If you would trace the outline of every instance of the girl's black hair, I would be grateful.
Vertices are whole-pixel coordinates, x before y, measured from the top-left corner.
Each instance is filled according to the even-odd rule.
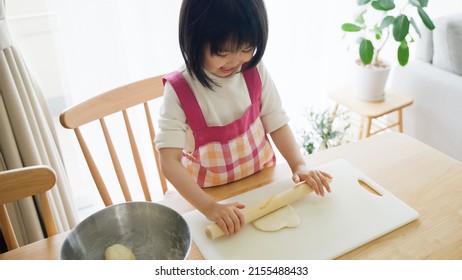
[[[180,13],[179,26],[179,38],[180,48],[187,68],[199,81],[203,85],[211,89],[216,84],[204,71],[203,65],[204,55],[204,49],[207,44],[210,44],[210,49],[212,54],[217,54],[222,51],[232,43],[238,49],[243,46],[255,48],[255,52],[252,58],[245,66],[243,70],[251,68],[257,65],[260,61],[265,51],[268,35],[268,23],[266,9],[262,0],[183,0]]]

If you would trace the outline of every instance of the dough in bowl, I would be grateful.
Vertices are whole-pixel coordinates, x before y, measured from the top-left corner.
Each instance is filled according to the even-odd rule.
[[[259,230],[267,232],[279,231],[283,228],[288,227],[296,227],[300,225],[300,220],[295,210],[289,205],[287,205],[266,215],[252,222],[253,226]]]
[[[131,250],[125,246],[121,244],[115,244],[106,248],[104,255],[105,259],[108,260],[136,260],[135,256]]]

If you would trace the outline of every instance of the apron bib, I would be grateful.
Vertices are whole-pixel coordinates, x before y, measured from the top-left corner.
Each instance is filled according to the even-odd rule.
[[[260,118],[261,96],[262,85],[257,69],[254,67],[243,72],[244,77],[249,93],[251,104],[242,117],[224,126],[208,126],[195,96],[184,77],[178,72],[174,72],[164,77],[174,88],[186,116],[187,121],[192,131],[195,142],[194,152],[190,153],[183,152],[182,163],[188,171],[196,180],[199,186],[204,187],[216,186],[232,182],[246,177],[275,164],[275,155],[265,132]]]

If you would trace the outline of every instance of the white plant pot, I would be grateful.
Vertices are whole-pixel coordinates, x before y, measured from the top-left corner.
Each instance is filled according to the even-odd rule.
[[[386,83],[390,72],[391,66],[381,67],[363,66],[355,63],[356,68],[353,86],[353,92],[355,97],[360,100],[370,102],[375,102],[384,100],[385,96],[385,89]]]

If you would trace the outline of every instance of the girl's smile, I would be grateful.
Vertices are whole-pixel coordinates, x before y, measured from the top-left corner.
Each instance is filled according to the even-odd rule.
[[[227,76],[235,72],[235,71],[237,67],[230,67],[232,68],[226,67],[221,67],[219,68],[220,72],[221,72],[225,75]]]
[[[243,64],[251,60],[253,56],[254,52],[254,48],[250,47],[246,47],[240,48],[236,51],[222,51],[217,54],[211,53],[209,44],[205,49],[204,62],[204,67],[208,72],[213,74],[219,77],[227,77],[233,74],[240,69]]]

